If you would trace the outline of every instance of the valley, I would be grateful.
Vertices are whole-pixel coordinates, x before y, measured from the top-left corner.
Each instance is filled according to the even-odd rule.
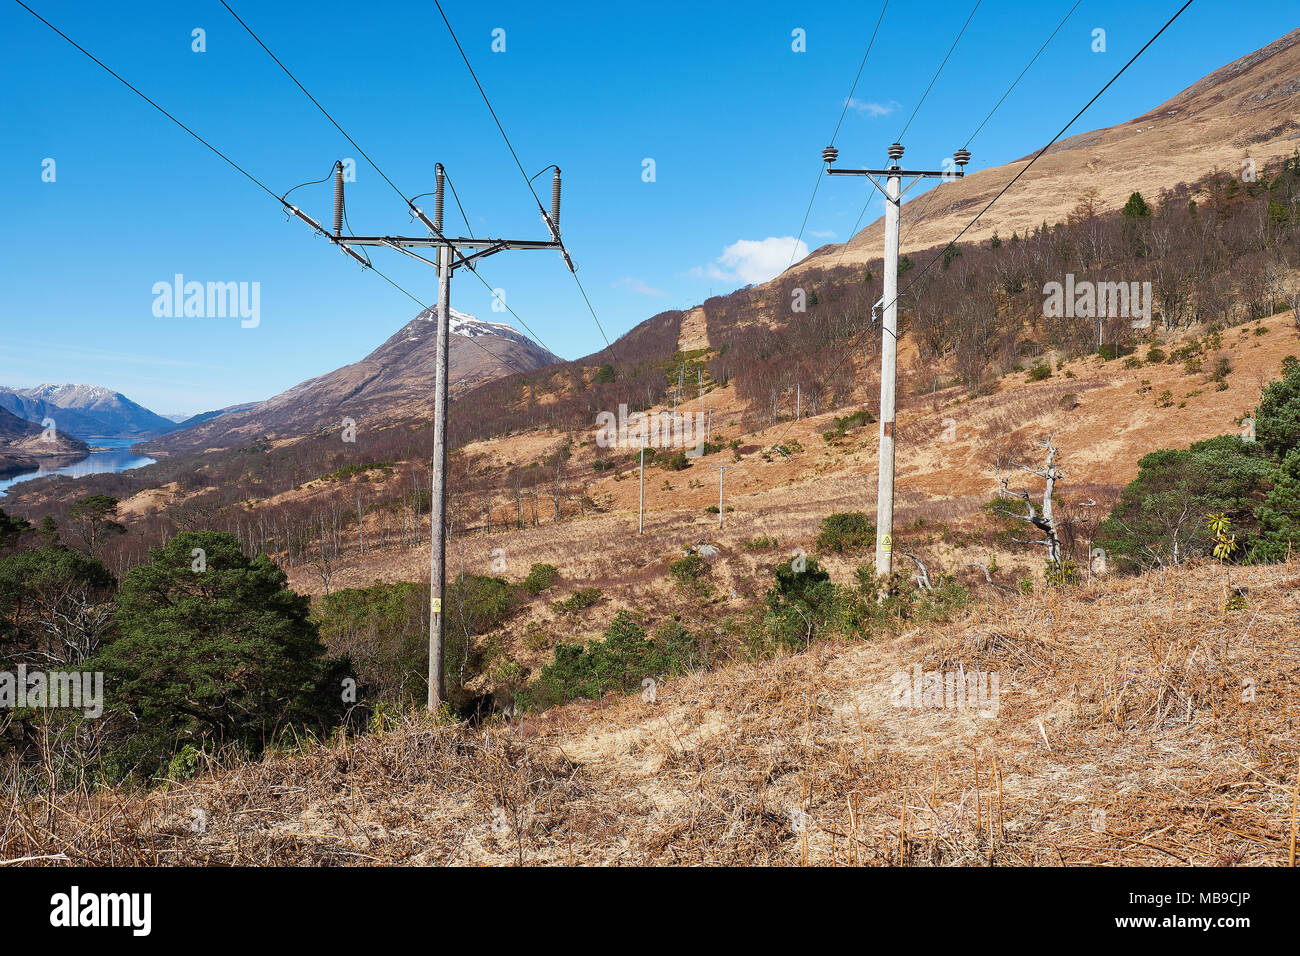
[[[608,337],[584,280],[560,274],[584,337],[566,360],[510,323],[449,309],[447,428],[433,422],[438,309],[328,301],[346,286],[266,288],[266,320],[168,363],[138,381],[212,412],[163,416],[105,385],[0,386],[0,661],[100,675],[103,719],[9,703],[0,677],[0,862],[89,866],[623,866],[1294,867],[1300,779],[1300,28],[1168,92],[1163,75],[1130,120],[1063,135],[1051,147],[945,181],[901,204],[902,234],[888,257],[883,218],[801,255],[804,237],[838,238],[807,210],[797,236],[738,240],[706,268],[658,260],[590,289],[639,296],[637,318]],[[218,357],[234,340],[255,364],[361,313],[385,331],[256,395],[220,391]],[[311,237],[338,248],[375,177],[343,180],[349,159],[284,193],[237,167],[292,214],[335,182],[334,231]],[[371,161],[430,237],[479,227],[438,165],[430,218]],[[490,113],[553,241],[560,248],[558,164],[530,178],[495,110]],[[610,152],[637,153],[642,185],[677,189],[675,160],[611,136]],[[839,117],[868,123],[904,107],[854,98],[856,79]],[[672,269],[727,290],[689,300],[666,293]],[[841,169],[863,165],[861,129],[844,137]],[[647,208],[609,199],[618,216],[641,227]],[[151,326],[177,343],[206,326]],[[552,213],[533,186],[554,167]],[[852,219],[863,183],[827,220]],[[692,424],[687,442],[647,422]],[[741,76],[757,85],[770,68],[756,59]],[[445,573],[430,571],[445,536]]]

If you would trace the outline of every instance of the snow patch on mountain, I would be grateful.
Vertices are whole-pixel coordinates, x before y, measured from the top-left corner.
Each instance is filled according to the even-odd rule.
[[[449,330],[451,334],[469,338],[475,338],[481,336],[496,336],[531,345],[537,345],[531,339],[508,324],[482,320],[473,315],[464,313],[452,308],[449,317]],[[425,330],[421,323],[428,323],[428,329],[434,329],[437,315],[435,306],[423,310],[407,327],[406,341],[417,341]]]

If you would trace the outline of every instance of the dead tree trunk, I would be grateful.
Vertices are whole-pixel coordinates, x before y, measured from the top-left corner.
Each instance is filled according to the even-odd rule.
[[[1025,503],[1026,514],[1004,511],[1004,515],[1024,521],[1043,533],[1045,539],[1038,541],[1022,541],[1022,543],[1040,544],[1047,548],[1048,556],[1054,567],[1060,567],[1062,551],[1060,536],[1054,513],[1053,499],[1056,483],[1063,478],[1064,472],[1056,466],[1057,450],[1050,435],[1039,440],[1038,444],[1047,451],[1046,463],[1041,470],[1018,464],[1019,469],[1041,478],[1045,483],[1041,501],[1041,512],[1035,509],[1028,490],[1022,489],[1014,491],[1009,488],[1009,477],[999,476],[999,498],[1018,498]]]

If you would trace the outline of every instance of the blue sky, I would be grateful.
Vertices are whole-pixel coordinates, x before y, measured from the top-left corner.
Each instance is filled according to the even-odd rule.
[[[18,6],[0,4],[0,76],[5,84],[8,135],[0,159],[5,288],[0,307],[0,385],[81,382],[112,387],[161,413],[190,413],[265,397],[363,356],[412,317],[416,304],[281,213],[278,204]],[[875,0],[851,3],[443,4],[530,176],[552,162],[564,168],[563,230],[593,304],[611,339],[652,314],[770,277],[800,226],[820,161],[881,8]],[[477,234],[546,238],[532,199],[431,2],[229,2],[407,196],[433,189],[433,162],[445,163]],[[40,13],[279,194],[302,181],[324,178],[336,158],[355,158],[357,181],[348,185],[349,220],[360,234],[416,230],[397,196],[216,1],[103,3],[26,0]],[[1180,5],[1174,0],[1086,0],[971,146],[973,170],[1003,163],[1039,149]],[[984,1],[904,138],[910,163],[937,165],[967,138],[1073,3]],[[843,164],[881,164],[973,4],[892,0],[837,142]],[[1225,2],[1198,0],[1071,131],[1126,121],[1294,26]],[[572,278],[553,252],[513,252],[492,257],[480,271],[551,350],[570,359],[604,344]],[[155,317],[153,286],[179,273],[189,281],[260,282],[260,323],[243,329],[238,318]],[[810,247],[847,238],[871,187],[861,180],[832,179],[822,183],[804,239]],[[435,271],[392,252],[374,252],[377,266],[428,304],[436,299]],[[489,290],[460,270],[452,306],[488,319],[515,321],[492,311]],[[291,198],[325,224],[332,213],[329,183],[299,189]],[[1092,52],[1094,28],[1106,30],[1106,53]],[[206,52],[192,51],[194,28],[205,30]],[[792,51],[794,29],[804,30],[807,51]],[[505,30],[505,52],[490,49],[497,28]],[[55,181],[41,181],[45,159],[54,159]],[[655,160],[655,182],[642,180],[646,158]],[[549,173],[537,180],[539,195],[549,196]],[[877,201],[862,220],[862,228],[881,214]],[[447,222],[461,224],[450,201]]]

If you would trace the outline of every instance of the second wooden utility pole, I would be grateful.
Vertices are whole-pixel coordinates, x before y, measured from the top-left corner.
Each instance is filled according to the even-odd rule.
[[[955,151],[952,162],[955,168],[941,171],[906,171],[897,164],[904,152],[902,144],[894,143],[887,149],[891,164],[884,170],[830,168],[839,156],[835,147],[826,147],[822,153],[829,175],[847,175],[866,176],[885,197],[885,234],[882,330],[880,422],[875,572],[878,577],[888,576],[892,570],[895,457],[896,372],[897,358],[897,286],[899,255],[899,230],[901,210],[901,180],[905,176],[918,181],[923,178],[957,179],[963,176],[971,154],[965,148]],[[877,175],[886,178],[884,190],[876,180]]]
[[[719,506],[718,504],[719,520],[718,525],[720,530],[723,526],[724,502],[724,474],[727,466],[715,466],[719,472]]]

